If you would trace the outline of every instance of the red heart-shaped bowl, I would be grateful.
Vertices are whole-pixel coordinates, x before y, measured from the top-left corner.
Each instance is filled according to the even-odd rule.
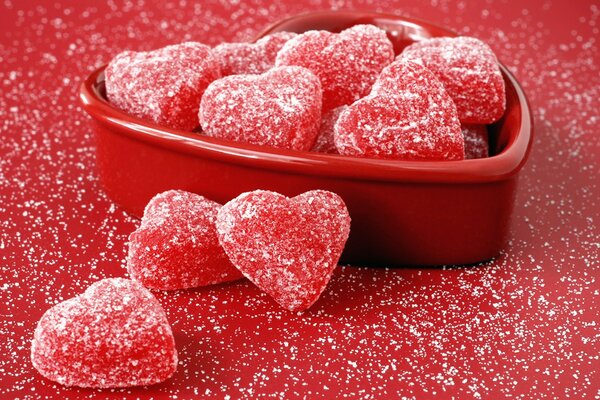
[[[84,109],[95,121],[97,144],[97,164],[103,186],[110,197],[134,215],[140,216],[146,203],[157,193],[170,189],[189,190],[223,203],[246,191],[265,188],[291,197],[312,189],[324,189],[338,193],[346,202],[352,218],[351,234],[341,262],[366,265],[423,265],[468,264],[491,259],[501,251],[507,242],[519,172],[527,160],[532,141],[532,117],[525,94],[512,74],[501,64],[501,69],[506,83],[507,109],[502,119],[490,126],[491,158],[439,162],[366,159],[262,147],[205,137],[196,133],[165,128],[126,114],[115,108],[106,100],[102,67],[92,73],[81,86],[81,99]],[[339,31],[356,24],[373,24],[387,31],[397,53],[413,41],[436,36],[456,36],[453,32],[426,22],[393,15],[348,11],[327,11],[296,16],[274,24],[260,35],[283,30],[301,32],[313,29]]]

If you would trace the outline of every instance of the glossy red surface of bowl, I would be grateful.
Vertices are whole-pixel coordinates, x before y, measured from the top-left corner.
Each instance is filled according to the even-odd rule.
[[[439,162],[399,161],[355,158],[261,147],[205,137],[195,133],[169,129],[128,115],[111,106],[105,98],[103,67],[92,73],[81,86],[81,98],[84,108],[94,118],[97,138],[97,163],[101,180],[108,195],[116,202],[135,215],[140,216],[148,200],[157,193],[175,188],[191,191],[224,203],[244,192],[257,189],[273,190],[291,196],[313,189],[326,189],[337,193],[345,200],[352,218],[351,234],[341,262],[365,265],[422,265],[467,264],[488,260],[501,251],[507,240],[519,173],[527,159],[532,140],[532,118],[526,98],[517,81],[505,67],[501,67],[506,84],[507,108],[504,118],[489,127],[492,157],[484,159]],[[391,15],[357,12],[328,11],[297,16],[278,22],[261,34],[284,30],[298,32],[314,29],[338,31],[359,23],[373,24],[387,31],[397,53],[414,41],[435,36],[456,36],[453,32],[425,22]]]

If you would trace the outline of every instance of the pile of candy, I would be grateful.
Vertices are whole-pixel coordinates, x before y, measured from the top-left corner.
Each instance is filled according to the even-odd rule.
[[[106,68],[106,90],[109,101],[123,111],[170,128],[192,130],[208,136],[257,145],[351,156],[403,160],[458,160],[489,156],[486,126],[501,118],[505,110],[505,87],[496,57],[491,49],[478,39],[467,37],[426,39],[408,46],[395,58],[392,44],[383,30],[371,25],[357,25],[338,33],[311,31],[300,34],[280,32],[266,36],[255,43],[224,43],[212,49],[200,43],[184,43],[149,52],[125,52],[116,56]]]
[[[350,231],[350,216],[342,199],[336,194],[322,190],[310,191],[290,199],[277,193],[260,190],[243,194],[223,206],[199,195],[179,190],[171,190],[155,196],[146,206],[140,226],[130,235],[127,267],[131,280],[116,278],[96,282],[81,295],[58,304],[46,312],[38,323],[31,346],[31,358],[34,366],[44,377],[68,386],[107,388],[154,384],[169,378],[176,371],[177,355],[172,332],[162,307],[148,289],[175,290],[221,283],[246,277],[283,307],[291,311],[304,311],[316,302],[328,283],[341,255]]]
[[[486,125],[502,117],[505,105],[504,83],[494,54],[484,43],[469,37],[429,39],[407,47],[394,61],[393,45],[382,30],[370,25],[357,25],[338,34],[314,30],[303,34],[277,33],[250,44],[223,44],[213,49],[198,43],[184,43],[145,53],[127,51],[116,56],[106,69],[107,98],[117,107],[129,113],[170,128],[191,130],[200,125],[204,135],[266,146],[353,156],[408,160],[455,160],[486,157],[490,153]],[[36,327],[31,349],[32,364],[44,377],[68,386],[108,388],[155,384],[171,377],[177,366],[177,353],[172,331],[162,307],[147,288],[158,290],[184,289],[247,278],[289,311],[304,311],[315,303],[327,285],[343,251],[350,229],[350,216],[342,199],[333,193],[316,189],[292,198],[262,190],[242,194],[223,206],[199,195],[173,189],[155,196],[147,205],[139,228],[130,235],[127,267],[131,280],[116,278],[96,282],[81,295],[58,304],[46,312]]]

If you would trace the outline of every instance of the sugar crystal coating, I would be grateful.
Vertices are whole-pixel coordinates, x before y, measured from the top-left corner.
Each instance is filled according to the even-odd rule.
[[[223,43],[213,48],[213,52],[220,62],[221,72],[223,76],[238,74],[258,74],[263,73],[275,66],[275,60],[278,52],[286,42],[296,36],[296,33],[288,32],[277,32],[266,36],[253,43]]]
[[[334,126],[342,112],[348,107],[344,105],[331,110],[323,115],[321,121],[321,125],[318,137],[311,151],[333,154],[338,154],[338,151],[335,145],[334,136]]]
[[[487,127],[483,125],[463,124],[461,127],[465,142],[465,159],[473,159],[489,157],[489,141]]]
[[[107,99],[118,108],[130,114],[167,127],[178,129],[191,130],[198,126],[198,111],[200,100],[205,90],[210,83],[221,76],[218,60],[207,45],[194,42],[187,42],[169,46],[157,50],[146,52],[125,51],[114,57],[105,70]]]
[[[46,311],[36,327],[31,347],[31,359],[34,366],[42,375],[51,380],[67,386],[103,388],[112,388],[155,384],[168,379],[176,369],[178,361],[173,335],[164,311],[152,293],[134,281],[120,278],[109,278],[94,283],[82,294],[58,304]]]
[[[505,85],[501,74],[496,56],[488,45],[478,39],[470,37],[458,37],[454,38],[444,37],[425,40],[409,45],[399,56],[400,59],[413,61],[422,64],[432,71],[443,84],[456,105],[459,117],[462,123],[487,124],[494,122],[502,116],[505,110]]]
[[[441,84],[429,70],[419,64],[397,60],[383,70],[369,95],[348,107],[340,116],[334,128],[334,137],[336,146],[340,154],[350,156],[408,160],[464,160],[464,141],[454,103]]]
[[[230,262],[219,243],[216,232],[215,221],[221,205],[196,194],[180,190],[171,190],[156,195],[147,205],[139,228],[130,235],[127,262],[127,268],[132,278],[149,288],[165,290],[183,289],[225,282],[242,278],[241,274]]]
[[[313,145],[319,130],[321,113],[321,86],[318,78],[306,68],[294,67],[276,67],[261,75],[231,75],[213,82],[208,88],[203,96],[200,108],[200,122],[205,135],[229,140],[274,147],[298,150],[309,150]]]
[[[300,311],[309,308],[319,297],[325,288],[338,261],[350,232],[350,217],[342,199],[336,194],[321,190],[309,191],[291,199],[274,192],[258,190],[243,194],[224,205],[218,214],[217,227],[220,242],[233,263],[242,273],[283,307],[291,311]]]
[[[372,25],[356,25],[337,34],[326,31],[309,31],[299,35],[287,42],[277,55],[276,66],[296,65],[308,68],[320,78],[323,89],[323,113],[342,105],[349,104],[368,94],[371,87],[384,67],[393,61],[394,57],[393,45],[387,37],[384,31]]]

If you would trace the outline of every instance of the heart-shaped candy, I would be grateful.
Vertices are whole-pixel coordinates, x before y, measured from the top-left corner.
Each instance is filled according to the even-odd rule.
[[[461,127],[465,142],[465,159],[476,159],[489,157],[489,140],[487,128],[485,125],[463,124]]]
[[[299,35],[288,41],[278,53],[276,61],[276,66],[293,65],[305,67],[309,69],[320,78],[323,89],[323,109],[324,113],[334,108],[351,103],[367,94],[383,68],[394,60],[393,46],[384,31],[372,25],[356,25],[337,34],[326,31],[309,31]]]
[[[336,146],[340,154],[350,156],[410,160],[464,160],[464,141],[454,103],[436,77],[423,66],[410,62],[396,61],[383,70],[369,96],[357,101],[341,114],[334,127],[334,137]]]
[[[163,309],[151,292],[134,281],[118,278],[110,278],[94,283],[82,294],[58,304],[47,311],[37,324],[31,348],[31,359],[34,366],[42,375],[51,380],[67,386],[110,388],[156,384],[167,379],[176,371],[178,359],[172,332]]]
[[[214,47],[213,52],[220,62],[221,72],[223,76],[238,74],[259,74],[265,72],[274,66],[277,53],[286,42],[298,34],[290,32],[277,32],[266,36],[253,43],[224,43]]]
[[[131,277],[149,288],[165,290],[183,289],[225,282],[242,278],[241,274],[230,262],[220,245],[217,236],[215,224],[216,218],[221,205],[196,194],[178,190],[171,190],[156,195],[147,205],[139,228],[130,235],[127,267]]]
[[[350,232],[350,218],[343,200],[336,194],[321,190],[309,191],[293,198],[289,198],[274,192],[259,190],[243,194],[224,205],[219,212],[217,220],[217,228],[220,242],[232,262],[242,273],[283,307],[291,311],[300,311],[309,308],[319,297],[325,288],[338,261]]]
[[[307,69],[300,67],[281,67],[272,69],[261,75],[231,75],[213,82],[208,88],[202,98],[200,109],[200,120],[204,135],[260,145],[299,150],[308,150],[312,147],[319,130],[321,111],[321,86],[318,78]]]
[[[187,42],[147,52],[126,51],[117,55],[109,64],[105,71],[106,93],[108,99],[113,105],[130,114],[171,128],[191,130],[198,126],[198,109],[202,95],[209,84],[221,76],[218,61],[208,46],[194,42]]]
[[[455,103],[457,108],[459,118],[462,123],[481,124],[488,124],[496,121],[502,116],[505,110],[505,86],[496,56],[488,45],[480,40],[470,37],[445,37],[429,39],[417,42],[405,48],[398,58],[419,63],[431,70],[444,85],[448,93]]]
[[[335,145],[334,132],[334,128],[337,121],[342,113],[348,106],[344,105],[329,111],[322,115],[321,124],[319,134],[311,151],[332,154],[338,154],[338,151]]]

